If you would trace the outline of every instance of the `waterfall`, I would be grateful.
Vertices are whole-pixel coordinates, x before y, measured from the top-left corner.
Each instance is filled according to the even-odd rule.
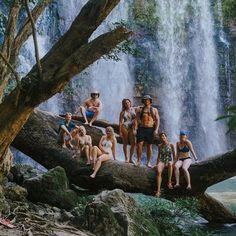
[[[224,31],[223,19],[222,8],[222,2],[221,0],[217,0],[217,13],[219,25],[219,40],[223,45],[224,52],[223,53],[223,58],[224,72],[225,79],[227,86],[227,98],[225,102],[226,103],[225,105],[227,106],[231,104],[231,78],[230,59],[230,44]]]
[[[202,158],[222,152],[227,149],[224,125],[214,120],[219,116],[220,106],[218,74],[217,55],[214,38],[214,24],[209,0],[204,1],[200,0],[183,0],[179,1],[163,0],[156,0],[157,6],[157,12],[159,19],[157,36],[156,34],[159,51],[156,56],[156,62],[161,78],[160,91],[158,95],[161,106],[162,120],[164,123],[164,128],[168,134],[171,141],[174,142],[178,139],[178,133],[180,129],[187,129],[191,140],[199,157]]]

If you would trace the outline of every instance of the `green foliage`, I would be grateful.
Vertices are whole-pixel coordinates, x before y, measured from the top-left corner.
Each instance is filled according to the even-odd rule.
[[[222,0],[222,7],[223,13],[225,18],[229,20],[236,20],[236,1],[234,0]]]
[[[236,105],[233,105],[229,107],[226,110],[226,112],[229,114],[221,116],[216,119],[216,121],[222,120],[223,119],[227,119],[228,130],[227,133],[233,132],[236,131]]]

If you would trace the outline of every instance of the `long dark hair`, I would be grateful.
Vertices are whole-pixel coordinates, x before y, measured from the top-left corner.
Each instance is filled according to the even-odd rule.
[[[122,101],[122,110],[123,112],[126,108],[126,104],[125,104],[127,100],[130,102],[131,105],[131,100],[127,98],[124,98]]]

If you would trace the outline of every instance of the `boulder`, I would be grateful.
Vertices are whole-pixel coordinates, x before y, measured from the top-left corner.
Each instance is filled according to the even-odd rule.
[[[2,182],[4,178],[5,177],[9,175],[13,162],[13,155],[10,149],[8,148],[6,153],[4,157],[0,162],[0,182]]]
[[[26,200],[26,198],[28,194],[26,189],[14,183],[10,183],[10,182],[5,186],[4,187],[4,194],[6,198],[11,200],[14,201],[22,201]]]
[[[37,177],[38,175],[44,173],[41,171],[36,169],[29,165],[21,164],[15,164],[11,169],[11,173],[13,176],[13,181],[18,184],[22,186],[24,181],[30,178]]]
[[[50,204],[57,207],[69,210],[76,206],[77,202],[77,196],[75,192],[68,187],[68,180],[65,172],[62,167],[57,167],[50,170],[46,173],[33,178],[28,179],[24,181],[24,185],[27,189],[28,193],[28,199],[34,202],[40,202]]]
[[[98,236],[122,235],[149,235],[156,236],[160,235],[158,230],[153,222],[148,217],[141,209],[132,197],[132,196],[118,189],[110,191],[104,191],[95,197],[94,201],[87,206],[85,210],[85,228],[94,234]]]

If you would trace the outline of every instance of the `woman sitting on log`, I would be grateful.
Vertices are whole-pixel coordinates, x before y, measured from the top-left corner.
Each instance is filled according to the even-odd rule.
[[[133,124],[135,117],[135,111],[134,107],[131,106],[131,101],[128,99],[126,98],[122,100],[122,110],[120,114],[119,122],[120,136],[122,138],[123,144],[123,150],[125,158],[125,162],[127,163],[128,162],[134,164],[133,160],[133,156],[135,148],[135,137],[133,131]],[[129,161],[128,158],[128,153],[127,155],[128,150],[127,149],[128,143],[129,141],[131,145],[130,150]]]
[[[173,166],[173,160],[176,160],[174,145],[169,143],[167,136],[164,132],[161,132],[159,135],[161,143],[158,147],[157,167],[157,186],[156,197],[160,197],[160,191],[162,179],[162,173],[165,167],[168,167],[168,185],[167,185],[169,189],[173,189],[172,182],[171,183],[172,178]]]
[[[106,129],[106,135],[102,136],[102,137],[99,143],[99,147],[95,146],[92,149],[92,156],[94,163],[94,171],[90,176],[91,178],[95,178],[96,175],[101,166],[102,162],[104,162],[113,158],[115,161],[116,159],[116,144],[117,142],[115,137],[113,128],[110,126],[109,125]]]
[[[84,126],[80,126],[77,128],[77,132],[74,138],[74,141],[76,148],[77,146],[80,151],[82,156],[86,154],[87,162],[86,164],[88,165],[90,164],[90,160],[92,148],[92,140],[90,135],[86,135],[86,128],[85,130]]]
[[[186,131],[180,131],[180,141],[176,143],[177,159],[177,161],[174,166],[175,172],[176,183],[174,187],[180,187],[179,180],[179,168],[182,167],[186,181],[187,181],[187,190],[191,190],[191,184],[190,175],[188,169],[190,166],[192,162],[192,160],[190,156],[190,152],[191,152],[196,162],[198,160],[192,146],[192,143],[188,140],[187,133]]]

